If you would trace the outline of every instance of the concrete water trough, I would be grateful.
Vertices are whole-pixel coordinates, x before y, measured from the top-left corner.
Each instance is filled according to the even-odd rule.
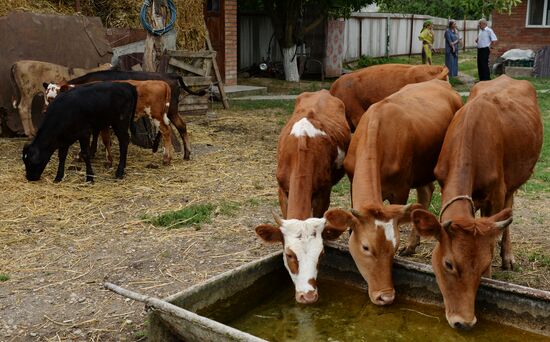
[[[282,261],[281,251],[217,276],[207,281],[164,299],[169,308],[159,309],[158,305],[150,305],[149,328],[149,341],[228,341],[305,340],[345,341],[368,340],[409,341],[413,340],[452,341],[482,340],[487,341],[550,341],[550,292],[484,278],[478,292],[476,306],[477,325],[471,331],[459,331],[449,327],[445,318],[442,298],[430,266],[398,258],[394,264],[393,276],[396,292],[396,302],[390,306],[378,307],[369,301],[365,283],[346,248],[331,244],[325,246],[325,255],[321,260],[319,275],[319,301],[311,306],[294,303],[294,289]],[[236,329],[249,323],[240,324],[238,317],[248,314],[260,330],[244,331]],[[283,299],[288,301],[287,307],[277,309],[273,303]],[[333,308],[340,311],[339,318],[331,317]],[[263,306],[267,313],[255,310],[259,306]],[[351,292],[357,292],[359,296],[349,297]],[[330,290],[331,286],[337,288],[336,292]]]

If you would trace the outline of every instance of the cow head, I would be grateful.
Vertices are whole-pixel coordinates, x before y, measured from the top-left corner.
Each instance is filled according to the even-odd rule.
[[[392,267],[394,255],[398,248],[399,242],[399,226],[410,221],[410,214],[413,209],[420,208],[420,204],[410,204],[405,206],[399,205],[378,206],[378,205],[366,206],[358,210],[353,209],[349,211],[338,209],[331,209],[324,214],[328,224],[335,227],[349,227],[353,230],[349,240],[349,250],[360,272],[367,282],[369,297],[374,304],[381,305],[387,305],[393,302],[395,295],[392,278]]]
[[[31,181],[35,181],[39,180],[51,156],[41,153],[39,149],[31,144],[26,144],[23,149],[22,156],[23,161],[25,165],[26,172],[26,176],[27,180]]]
[[[460,218],[440,224],[435,216],[426,210],[413,210],[412,219],[415,228],[422,237],[433,237],[438,241],[432,255],[432,266],[440,289],[444,299],[447,320],[450,326],[454,328],[468,329],[474,326],[477,321],[475,314],[475,299],[482,275],[490,275],[491,263],[496,240],[502,230],[512,222],[512,209],[505,209],[494,216],[475,219]]]
[[[333,240],[339,237],[346,229],[346,227],[333,227],[327,224],[326,218],[311,218],[304,220],[291,219],[287,220],[282,219],[273,213],[277,226],[265,224],[257,226],[255,231],[264,241],[273,243],[278,242],[282,243],[284,252],[283,256],[284,264],[288,271],[295,286],[295,298],[297,302],[307,304],[316,302],[318,298],[318,292],[316,283],[317,278],[319,258],[323,253],[323,239]]]
[[[74,88],[74,85],[70,85],[66,83],[63,81],[62,83],[58,84],[52,82],[48,83],[43,82],[43,86],[45,89],[45,95],[44,97],[46,106],[48,106],[60,93],[65,92],[70,89]]]

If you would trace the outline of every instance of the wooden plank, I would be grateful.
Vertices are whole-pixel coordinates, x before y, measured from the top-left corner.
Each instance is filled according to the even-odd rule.
[[[205,76],[205,72],[202,68],[198,68],[178,60],[172,57],[169,61],[169,64],[173,66],[193,73],[201,76]]]
[[[203,76],[205,77],[199,76],[183,76],[182,78],[186,85],[191,86],[205,86],[209,85],[213,83],[213,77],[211,76]]]
[[[198,58],[216,58],[216,51],[197,51],[197,52],[181,50],[167,50],[167,54],[172,57],[177,57]]]
[[[224,87],[220,73],[216,60],[214,58],[213,63],[213,65],[218,86],[224,109],[229,109],[229,103],[225,92]],[[206,35],[207,47],[208,45],[208,50],[213,51],[214,51],[209,37],[209,32],[207,27],[205,23],[205,28],[207,33]]]

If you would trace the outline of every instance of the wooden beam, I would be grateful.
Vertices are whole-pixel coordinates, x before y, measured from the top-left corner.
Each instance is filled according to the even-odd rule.
[[[229,109],[229,103],[225,92],[223,83],[217,63],[216,59],[213,59],[213,65],[218,86],[223,105],[225,109]],[[204,26],[206,31],[207,32],[206,37],[207,46],[209,51],[214,51],[209,36],[209,32],[205,22]]]
[[[201,76],[205,76],[207,74],[206,73],[202,68],[198,68],[178,60],[177,59],[172,57],[169,61],[169,64],[173,66],[193,73]]]
[[[191,51],[175,50],[167,50],[167,54],[172,57],[177,57],[198,58],[216,58],[217,53],[215,52],[217,51],[199,51],[195,52]]]
[[[182,76],[183,79],[186,85],[191,86],[205,86],[209,85],[214,82],[213,81],[213,77],[211,76],[207,76],[203,77],[199,76]]]

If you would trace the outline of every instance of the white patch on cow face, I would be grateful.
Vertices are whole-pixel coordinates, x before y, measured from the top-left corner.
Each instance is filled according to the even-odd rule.
[[[153,121],[154,126],[158,129],[160,128],[160,121],[159,121],[156,119],[151,120]]]
[[[322,234],[326,221],[324,218],[310,218],[304,221],[294,219],[286,220],[282,220],[283,223],[280,229],[283,234],[285,252],[288,249],[295,253],[299,266],[297,274],[292,273],[287,262],[286,253],[283,255],[284,263],[295,285],[296,292],[307,292],[316,290],[309,281],[311,279],[316,279],[319,258],[323,249],[323,243]]]
[[[170,125],[170,121],[167,115],[168,114],[164,114],[163,116],[163,120],[165,124],[165,125],[169,126]]]
[[[344,159],[345,157],[345,152],[339,147],[337,147],[337,156],[335,160],[335,163],[338,169],[342,168]]]
[[[384,229],[385,236],[387,241],[391,241],[395,249],[397,243],[394,229],[393,222],[392,220],[388,221],[383,221],[375,220],[375,225],[380,228]]]
[[[147,106],[149,107],[145,107],[144,110],[145,114],[149,116],[151,116],[151,107]]]
[[[322,136],[327,134],[324,131],[320,130],[314,126],[313,125],[307,118],[302,118],[302,119],[295,123],[292,128],[290,135],[293,135],[297,137],[303,136],[307,136],[311,138],[318,136]]]
[[[50,105],[48,104],[56,98],[59,93],[60,87],[57,85],[53,83],[50,83],[47,88],[45,92],[45,104],[48,105]]]

